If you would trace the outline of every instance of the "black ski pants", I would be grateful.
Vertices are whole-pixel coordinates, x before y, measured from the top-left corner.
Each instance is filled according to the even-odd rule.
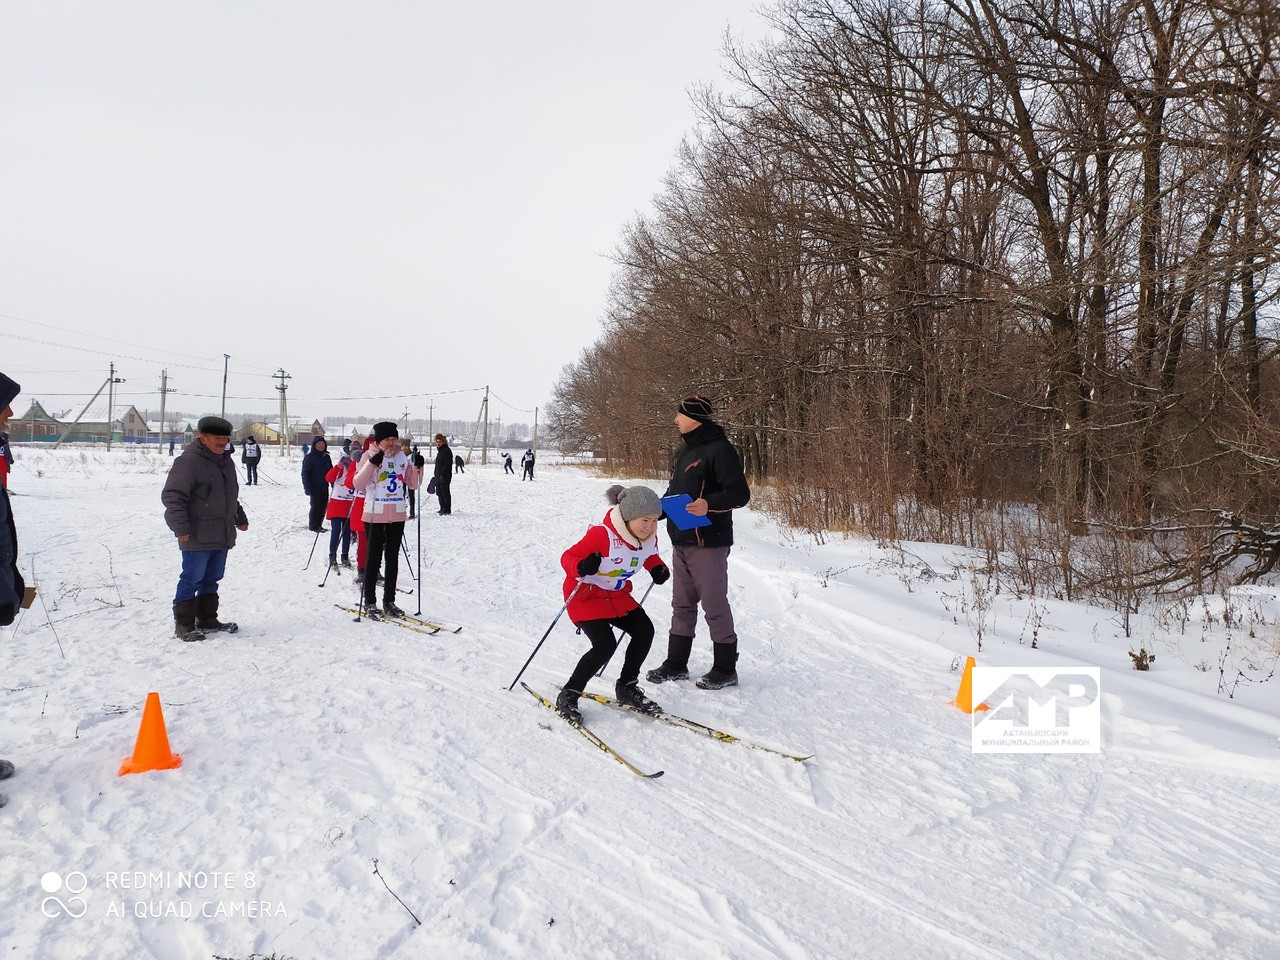
[[[395,600],[398,572],[398,564],[405,528],[405,521],[378,523],[366,521],[365,528],[368,539],[368,549],[365,566],[364,595],[366,607],[376,606],[376,590],[378,573],[382,568],[384,578],[383,607]]]
[[[314,532],[321,530],[328,504],[329,497],[327,488],[317,491],[313,490],[310,495],[309,529]]]
[[[655,633],[654,625],[641,606],[621,617],[587,620],[575,624],[593,644],[580,660],[564,688],[581,692],[590,678],[610,660],[618,645],[612,628],[616,627],[631,636],[619,676],[619,683],[629,683],[638,679],[640,670],[649,652]]]

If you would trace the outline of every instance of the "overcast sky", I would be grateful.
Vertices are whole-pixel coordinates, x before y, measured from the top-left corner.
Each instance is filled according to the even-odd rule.
[[[171,377],[170,408],[216,412],[221,405],[223,354],[230,354],[227,413],[278,409],[274,371],[289,372],[289,415],[373,414],[473,418],[488,383],[492,416],[519,422],[546,405],[559,371],[597,337],[620,229],[650,203],[694,119],[688,92],[697,84],[722,81],[724,31],[754,43],[768,31],[757,0],[608,0],[315,2],[0,0],[0,368],[24,387],[14,411],[36,396],[52,410],[83,406],[116,361],[123,402],[158,410],[161,369]]]

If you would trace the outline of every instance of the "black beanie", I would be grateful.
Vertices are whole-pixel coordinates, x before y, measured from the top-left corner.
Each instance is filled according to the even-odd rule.
[[[391,421],[383,421],[374,424],[373,429],[373,434],[375,441],[379,443],[385,439],[393,437],[398,438],[398,428],[396,423]]]
[[[700,422],[707,422],[711,420],[712,414],[712,409],[710,401],[700,395],[693,395],[682,400],[678,407],[678,412],[690,418]]]
[[[20,385],[2,373],[0,373],[0,409],[9,406],[17,397],[21,389]]]

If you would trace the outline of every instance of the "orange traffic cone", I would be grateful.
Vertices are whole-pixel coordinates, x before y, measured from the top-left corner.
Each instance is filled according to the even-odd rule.
[[[971,656],[967,659],[957,694],[955,699],[950,701],[950,705],[954,705],[964,712],[970,714],[980,711],[988,711],[989,709],[986,705],[981,703],[975,706],[972,703],[972,670],[976,664],[975,658]]]
[[[135,773],[176,768],[181,765],[181,757],[171,752],[158,693],[150,692],[145,704],[134,752],[131,758],[124,761],[119,771],[119,776]]]

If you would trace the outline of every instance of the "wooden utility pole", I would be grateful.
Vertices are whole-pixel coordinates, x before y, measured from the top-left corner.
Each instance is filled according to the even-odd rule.
[[[292,378],[280,367],[274,376],[281,381],[276,387],[280,394],[280,454],[283,458],[286,454],[286,447],[291,447],[291,439],[289,435],[289,427],[287,417],[287,400],[286,396],[287,388],[286,380]]]
[[[162,371],[160,392],[161,396],[160,403],[160,423],[158,437],[158,454],[163,455],[162,447],[164,443],[166,398],[168,393],[172,392],[176,392],[176,389],[167,387],[167,369]]]
[[[108,393],[109,397],[108,404],[108,413],[107,424],[108,428],[107,443],[107,450],[110,451],[112,446],[113,436],[114,384],[125,382],[124,379],[115,377],[114,363],[112,362],[109,368]]]

